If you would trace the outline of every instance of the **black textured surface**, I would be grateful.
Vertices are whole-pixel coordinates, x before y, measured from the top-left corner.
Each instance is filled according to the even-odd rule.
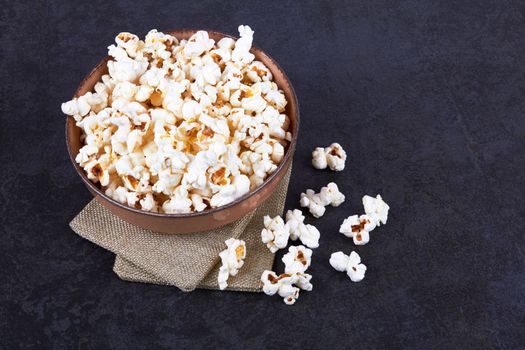
[[[525,7],[521,1],[495,1],[347,1],[289,1],[250,3],[175,1],[154,2],[92,1],[81,4],[66,1],[2,2],[0,14],[1,59],[0,196],[0,262],[2,277],[0,292],[0,348],[190,348],[194,347],[297,348],[524,348],[525,298],[524,214],[525,88]],[[348,199],[340,208],[330,208],[321,220],[308,219],[322,230],[321,246],[314,252],[312,268],[314,291],[302,294],[295,307],[286,307],[279,298],[260,294],[201,291],[186,294],[174,288],[123,282],[112,271],[113,255],[76,236],[66,225],[91,198],[68,161],[64,140],[64,118],[59,104],[69,98],[85,74],[105,55],[106,48],[119,31],[131,31],[144,36],[148,29],[208,28],[235,34],[238,24],[249,24],[255,31],[255,44],[277,59],[293,82],[301,105],[302,126],[287,206],[296,207],[300,191],[336,181]],[[361,211],[361,195],[381,193],[391,207],[389,222],[372,233],[370,244],[357,248],[337,230],[344,217]],[[341,141],[351,158],[343,173],[316,171],[310,167],[310,153],[313,147]],[[357,250],[369,270],[363,282],[354,284],[327,264],[330,252]]]

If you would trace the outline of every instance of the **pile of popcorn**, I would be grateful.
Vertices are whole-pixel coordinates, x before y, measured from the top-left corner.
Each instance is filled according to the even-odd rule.
[[[298,208],[287,212],[284,219],[280,216],[273,217],[265,216],[263,220],[264,227],[261,232],[261,240],[273,254],[288,246],[289,240],[295,241],[300,240],[303,245],[289,246],[288,253],[283,256],[282,260],[285,266],[283,273],[279,274],[267,270],[262,273],[261,278],[264,293],[268,295],[278,294],[288,306],[294,304],[298,298],[300,290],[310,291],[314,288],[311,282],[312,275],[305,272],[311,266],[312,249],[319,247],[320,232],[314,225],[304,223],[305,217]],[[380,195],[373,197],[365,195],[362,199],[365,214],[348,216],[340,226],[340,232],[347,237],[352,238],[355,245],[363,245],[369,242],[370,238],[369,233],[377,227],[387,222],[389,207],[382,199]],[[324,215],[327,206],[339,207],[345,200],[345,196],[335,183],[331,182],[317,193],[310,189],[300,195],[300,206],[307,208],[314,218],[318,218]],[[364,279],[367,268],[361,261],[361,257],[354,251],[347,255],[341,251],[331,253],[329,263],[335,270],[346,273],[352,282],[359,282]],[[312,166],[317,169],[324,169],[329,168],[334,171],[342,171],[345,167],[346,153],[339,144],[334,143],[328,147],[324,148],[318,147],[312,153]],[[220,254],[222,265],[220,269],[218,279],[222,289],[228,276],[234,276],[243,264],[239,259],[239,254],[233,254],[231,242],[240,242],[231,239],[226,242],[228,248]],[[243,259],[247,254],[243,248]],[[225,260],[226,255],[231,258]]]
[[[84,169],[89,179],[98,182],[107,195],[119,202],[142,210],[165,213],[183,213],[196,212],[230,203],[263,183],[283,159],[291,134],[288,130],[290,119],[285,113],[286,99],[283,93],[273,81],[271,71],[250,52],[254,32],[247,26],[242,25],[238,27],[240,39],[224,38],[216,42],[209,38],[207,31],[199,31],[186,41],[152,29],[142,41],[135,35],[123,32],[115,38],[116,45],[109,46],[108,52],[111,57],[107,64],[109,74],[104,75],[91,92],[62,104],[62,112],[73,117],[83,132],[82,140],[84,144],[75,160]]]

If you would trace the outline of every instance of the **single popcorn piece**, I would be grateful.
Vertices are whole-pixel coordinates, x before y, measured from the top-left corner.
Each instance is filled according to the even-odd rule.
[[[331,182],[326,186],[322,188],[319,195],[321,199],[321,203],[326,206],[326,205],[330,205],[334,207],[337,207],[342,204],[345,200],[345,196],[339,191],[338,187],[335,183]]]
[[[320,233],[315,226],[309,224],[305,226],[304,221],[305,217],[300,210],[297,209],[293,210],[289,210],[286,214],[286,222],[289,227],[290,231],[290,239],[294,241],[298,239],[305,245],[309,248],[317,248],[319,245]]]
[[[309,189],[305,193],[301,193],[300,198],[300,203],[301,207],[308,207],[309,211],[314,217],[318,218],[324,215],[325,211],[325,207],[329,205],[336,207],[342,204],[345,200],[345,196],[339,190],[335,183],[331,182],[327,186],[323,187],[319,193],[315,193],[313,190]]]
[[[326,169],[328,165],[327,162],[327,158],[323,147],[317,147],[312,153],[312,164],[314,168],[319,169]]]
[[[353,239],[355,245],[363,245],[369,242],[369,233],[377,226],[371,217],[367,215],[353,215],[344,220],[340,227],[340,233],[344,234],[344,235]]]
[[[300,290],[310,291],[314,288],[311,282],[312,275],[305,273],[306,269],[310,266],[311,260],[312,250],[302,246],[290,246],[288,253],[283,256],[282,260],[285,265],[285,273],[278,275],[272,271],[264,271],[261,277],[263,284],[263,291],[268,295],[273,295],[277,293],[283,300],[286,304],[291,305],[298,299]]]
[[[382,222],[382,224],[386,224],[388,217],[389,206],[383,201],[381,196],[379,194],[374,198],[370,196],[365,195],[362,200],[365,212],[373,221],[377,226],[380,226]]]
[[[364,279],[367,268],[364,264],[361,263],[361,259],[359,255],[354,251],[351,252],[349,256],[344,254],[344,253],[340,251],[338,252],[332,253],[329,261],[331,266],[338,271],[342,272],[346,272],[350,279],[354,282],[359,282]]]
[[[347,156],[345,151],[343,149],[338,143],[332,143],[329,147],[325,148],[325,152],[327,160],[327,164],[330,169],[334,171],[340,171],[344,170]]]
[[[301,245],[297,246],[290,246],[288,253],[283,256],[282,260],[285,265],[285,273],[293,274],[298,273],[303,273],[307,270],[311,263],[312,250],[305,247]]]
[[[320,198],[318,194],[316,194],[312,189],[307,189],[305,193],[301,193],[300,198],[300,203],[301,207],[307,207],[312,215],[316,218],[323,216],[325,212],[325,207],[322,203]]]
[[[83,143],[75,159],[91,181],[98,183],[104,193],[120,203],[142,210],[170,214],[183,214],[203,211],[229,204],[261,185],[284,159],[287,148],[291,140],[290,119],[286,114],[287,98],[274,81],[271,71],[251,53],[254,31],[248,26],[242,25],[238,27],[240,39],[224,38],[215,43],[206,31],[199,31],[186,40],[179,40],[175,37],[153,29],[142,39],[132,33],[122,32],[115,37],[115,43],[108,48],[107,74],[103,75],[90,92],[61,104],[62,112],[72,117],[82,132],[81,139]],[[281,246],[279,233],[276,243]]]
[[[286,273],[279,275],[272,271],[265,270],[261,277],[261,281],[263,284],[263,292],[270,296],[277,294],[282,297],[285,304],[289,305],[293,305],[298,298],[299,294],[300,288],[293,286],[299,279],[297,275],[293,274],[288,274]]]
[[[334,171],[340,171],[344,170],[347,156],[346,153],[340,144],[336,143],[332,143],[331,145],[325,148],[317,147],[312,153],[312,164],[314,168],[319,169],[325,169],[328,167]]]
[[[244,260],[246,256],[246,245],[244,241],[237,239],[231,238],[225,241],[227,248],[219,254],[222,264],[219,270],[218,277],[218,281],[219,287],[222,291],[228,286],[227,281],[230,276],[236,276],[239,270],[244,264]]]
[[[261,232],[262,242],[266,244],[269,250],[273,253],[277,252],[277,250],[285,248],[287,246],[290,234],[290,230],[288,225],[284,223],[283,219],[279,216],[272,218],[266,214],[263,219],[265,228]]]

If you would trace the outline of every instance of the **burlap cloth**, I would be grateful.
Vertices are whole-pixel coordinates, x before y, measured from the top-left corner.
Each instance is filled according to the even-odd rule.
[[[247,253],[244,266],[240,270],[237,276],[229,276],[227,290],[259,292],[262,287],[260,277],[263,271],[272,268],[274,256],[262,242],[260,234],[263,224],[263,215],[273,216],[282,214],[284,207],[291,170],[291,166],[272,195],[257,209],[238,220],[221,228],[209,231],[189,234],[165,234],[143,229],[119,219],[94,199],[70,222],[70,227],[80,236],[116,254],[113,270],[122,280],[175,286],[184,291],[191,291],[197,288],[210,289],[218,289],[217,276],[220,263],[219,253],[226,248],[224,241],[232,237],[242,239],[246,242]]]

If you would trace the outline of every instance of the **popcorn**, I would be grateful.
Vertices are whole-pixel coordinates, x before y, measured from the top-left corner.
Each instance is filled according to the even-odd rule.
[[[377,226],[380,226],[382,222],[382,224],[386,224],[388,217],[389,206],[383,201],[381,196],[378,194],[376,198],[370,197],[372,196],[365,195],[362,200],[365,212],[373,221]]]
[[[277,294],[282,297],[285,304],[289,305],[293,305],[298,298],[300,289],[292,285],[298,281],[298,276],[284,273],[278,276],[272,271],[265,270],[261,277],[261,281],[263,284],[263,292],[270,296]]]
[[[210,39],[206,31],[199,31],[190,38],[186,44],[183,49],[185,55],[189,57],[196,57],[202,55],[206,51],[211,49],[214,44],[214,40]]]
[[[162,208],[165,213],[174,214],[180,214],[187,213],[191,212],[191,207],[193,203],[191,199],[188,198],[188,194],[187,187],[183,185],[180,185],[171,196],[170,199],[163,203]]]
[[[272,271],[265,270],[261,277],[264,293],[271,296],[277,294],[282,297],[284,302],[288,305],[293,305],[298,298],[300,290],[310,291],[314,288],[311,283],[312,275],[305,273],[306,269],[310,266],[311,260],[312,250],[308,249],[303,246],[290,246],[287,254],[283,256],[282,260],[285,265],[285,273],[278,275]]]
[[[329,205],[336,207],[342,204],[345,200],[345,196],[339,190],[335,183],[331,182],[327,186],[323,187],[319,193],[315,193],[312,189],[307,189],[306,193],[301,193],[300,198],[300,203],[301,207],[308,207],[309,211],[314,217],[318,218],[324,215],[325,211],[325,207]]]
[[[365,274],[367,267],[363,264],[361,264],[361,259],[359,255],[354,251],[350,252],[350,256],[344,254],[344,253],[340,251],[331,254],[331,257],[329,261],[331,266],[338,271],[342,272],[346,272],[350,279],[354,282],[359,282],[364,279]]]
[[[244,241],[232,238],[225,241],[227,248],[219,254],[222,264],[219,270],[218,276],[218,280],[219,288],[223,291],[227,286],[227,281],[230,276],[236,276],[239,270],[244,264],[244,260],[246,256],[246,245]]]
[[[318,194],[316,194],[312,189],[307,189],[305,193],[301,193],[300,198],[300,203],[301,207],[307,207],[312,215],[316,218],[323,216],[325,212],[325,207],[322,203],[320,198]]]
[[[210,203],[211,207],[217,207],[225,205],[231,202],[249,192],[250,186],[250,181],[248,177],[244,175],[240,175],[235,177],[230,185],[222,186],[219,191],[211,198]]]
[[[344,170],[345,166],[345,162],[347,157],[346,153],[343,149],[340,144],[336,143],[332,143],[331,145],[325,148],[317,147],[312,153],[312,165],[317,169],[325,169],[328,167],[334,171],[340,171]]]
[[[377,226],[370,216],[366,215],[353,215],[344,220],[341,226],[339,232],[353,239],[355,245],[363,245],[369,242],[369,233]]]
[[[296,273],[304,273],[310,265],[311,263],[312,250],[301,245],[299,246],[289,246],[289,252],[283,256],[282,260],[285,265],[285,273],[293,274]]]
[[[91,108],[85,97],[81,96],[80,98],[71,100],[62,104],[61,107],[63,113],[72,116],[78,116],[82,117],[88,114]]]
[[[265,228],[261,232],[261,236],[262,242],[266,244],[269,250],[273,253],[277,252],[277,250],[285,248],[288,243],[290,232],[289,226],[284,223],[283,219],[279,216],[272,218],[266,214],[263,219]]]
[[[345,201],[345,196],[339,190],[335,183],[331,182],[327,186],[322,188],[319,195],[321,201],[325,206],[330,205],[334,207],[338,207],[340,205]]]
[[[318,147],[312,152],[312,165],[317,169],[326,169],[327,167],[327,160],[326,155],[324,151],[324,148]]]
[[[253,40],[253,32],[249,26],[239,26],[240,39],[223,38],[216,43],[205,31],[199,31],[187,40],[179,40],[173,36],[151,29],[143,41],[133,34],[125,32],[117,34],[114,44],[108,47],[108,74],[103,75],[92,91],[62,104],[62,111],[74,118],[77,126],[82,129],[82,145],[75,161],[83,168],[89,179],[100,184],[103,191],[118,202],[147,211],[177,214],[202,211],[231,203],[262,184],[283,160],[292,134],[288,131],[291,119],[285,114],[286,98],[273,81],[273,76],[269,69],[250,52]],[[314,245],[316,230],[303,225],[300,232],[307,245]]]
[[[241,25],[238,28],[240,39],[235,43],[235,47],[231,55],[232,62],[243,64],[247,64],[254,60],[254,55],[249,52],[251,48],[254,33],[249,26]]]
[[[286,214],[286,222],[289,227],[290,231],[290,239],[294,241],[300,239],[303,244],[310,248],[317,248],[319,244],[320,233],[315,226],[309,224],[305,226],[304,221],[305,217],[303,216],[301,211],[297,209],[293,210],[289,210]]]

